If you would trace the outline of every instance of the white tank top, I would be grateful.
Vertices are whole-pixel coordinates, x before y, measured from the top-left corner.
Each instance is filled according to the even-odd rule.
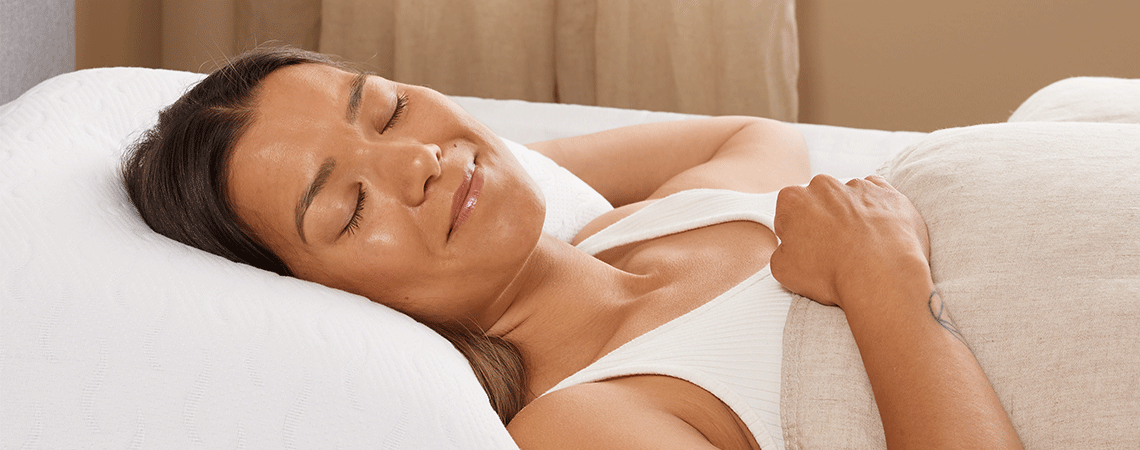
[[[623,376],[654,374],[683,379],[710,392],[731,408],[748,428],[763,449],[784,449],[779,410],[783,327],[793,295],[774,280],[767,266],[707,303],[630,341],[559,383],[547,393],[579,384]],[[680,192],[660,200],[601,230],[577,246],[591,255],[621,245],[729,221],[746,220],[760,223],[772,229],[777,193],[751,194],[721,190],[700,189]]]

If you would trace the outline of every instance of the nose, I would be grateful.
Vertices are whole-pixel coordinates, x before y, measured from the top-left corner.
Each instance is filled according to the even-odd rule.
[[[442,152],[438,145],[413,142],[409,142],[398,152],[404,155],[403,161],[394,166],[397,176],[393,178],[401,181],[399,189],[406,203],[412,206],[418,206],[426,200],[426,193],[430,185],[440,176],[442,168],[441,166]]]

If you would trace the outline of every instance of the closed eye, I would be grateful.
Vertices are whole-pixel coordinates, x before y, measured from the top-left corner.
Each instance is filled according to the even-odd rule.
[[[352,234],[359,228],[362,217],[362,212],[364,208],[364,204],[366,197],[366,191],[363,190],[363,186],[361,183],[358,187],[358,194],[356,206],[352,216],[341,233],[342,237],[345,234]]]
[[[390,119],[381,130],[379,134],[383,134],[394,126],[402,115],[408,103],[408,97],[406,93],[397,94],[396,104],[394,111]]]

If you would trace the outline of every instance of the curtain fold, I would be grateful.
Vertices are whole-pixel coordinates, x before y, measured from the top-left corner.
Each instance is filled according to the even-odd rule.
[[[164,66],[194,70],[205,70],[200,53],[204,46],[212,61],[271,40],[342,56],[386,78],[429,86],[447,94],[547,102],[558,102],[716,115],[741,114],[795,121],[798,105],[796,90],[799,62],[794,0],[216,0],[208,2],[164,0]],[[186,48],[197,44],[198,57]]]
[[[383,76],[404,82],[430,86],[447,94],[554,102],[554,73],[553,50],[554,0],[323,0],[320,50],[364,63]]]
[[[749,114],[791,120],[796,116],[795,86],[798,73],[798,58],[794,22],[794,9],[790,2],[742,0],[690,1],[623,0],[598,2],[595,36],[597,104],[705,114]]]
[[[447,94],[557,102],[719,115],[744,114],[794,121],[797,114],[798,49],[794,0],[323,0],[320,50],[367,63],[381,75],[404,82],[428,85]]]

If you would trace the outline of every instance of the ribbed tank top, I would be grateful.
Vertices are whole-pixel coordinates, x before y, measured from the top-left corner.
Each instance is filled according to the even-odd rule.
[[[547,393],[579,384],[632,375],[665,375],[685,380],[708,391],[730,407],[746,425],[762,448],[783,450],[784,445],[779,412],[783,328],[793,295],[774,280],[767,266],[710,301],[630,341],[559,383]],[[680,192],[659,200],[600,231],[577,245],[591,255],[622,245],[720,223],[741,220],[758,222],[772,229],[777,193],[751,194],[722,190],[700,189]]]

